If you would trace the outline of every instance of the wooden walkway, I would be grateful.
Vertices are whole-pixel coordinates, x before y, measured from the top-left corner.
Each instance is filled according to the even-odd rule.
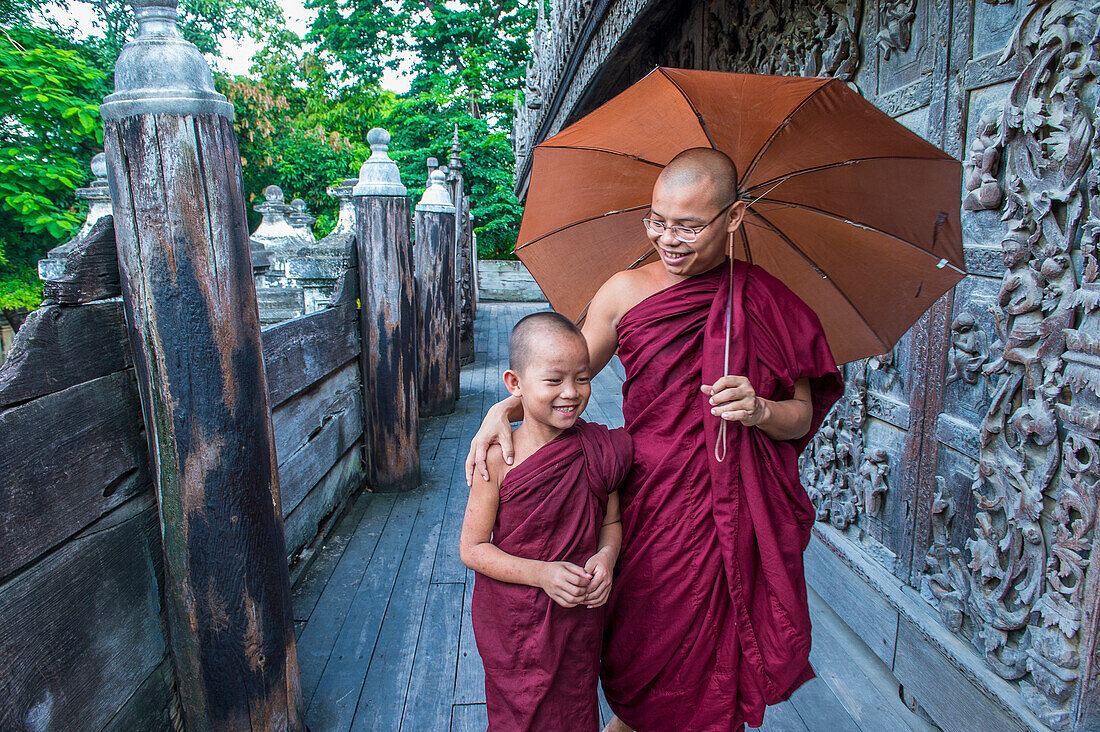
[[[482,303],[476,329],[476,362],[461,371],[461,398],[453,415],[421,421],[423,486],[406,494],[361,494],[336,524],[325,545],[293,588],[303,695],[312,732],[355,730],[482,731],[486,728],[482,666],[474,643],[470,615],[473,575],[458,560],[458,540],[466,499],[463,465],[469,442],[489,405],[506,395],[499,376],[506,366],[508,333],[515,320],[546,305],[511,303]],[[878,659],[811,591],[814,643],[811,658],[819,677],[800,689],[789,701],[769,709],[763,729],[775,732],[843,732],[935,729],[909,712],[899,699],[897,683]],[[596,378],[586,418],[615,426],[622,425],[620,381],[608,368]]]

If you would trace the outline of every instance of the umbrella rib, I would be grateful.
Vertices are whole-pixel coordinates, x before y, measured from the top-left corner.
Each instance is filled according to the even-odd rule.
[[[655,250],[650,249],[644,254],[638,258],[630,265],[625,269],[630,270],[635,269],[643,263],[646,259],[655,254]],[[574,322],[576,325],[580,326],[586,318],[589,309],[591,304],[591,300],[590,298]]]
[[[650,207],[649,203],[646,204],[627,208],[604,213],[574,221],[539,236],[521,245],[517,245],[513,251],[517,251],[548,237],[570,228],[602,218],[613,215],[634,211],[646,209]]]
[[[785,127],[793,116],[811,99],[821,90],[828,86],[830,82],[835,80],[830,79],[815,89],[794,107],[775,128],[754,156],[742,177],[742,180],[747,180],[758,161],[761,158],[775,138]]]
[[[571,145],[548,145],[544,143],[537,146],[541,149],[557,149],[584,150],[605,153],[624,157],[660,168],[665,167],[662,164],[628,153],[596,147],[591,146]]]
[[[799,247],[781,230],[765,217],[753,211],[753,215],[763,221],[771,231],[779,237],[808,263],[822,278],[827,280],[832,287],[848,304],[884,348],[889,350],[890,346],[877,332],[837,283],[821,269],[819,265]]]
[[[776,210],[783,208],[793,208],[819,215],[890,238],[930,257],[936,258],[935,254],[905,239],[875,227],[855,221],[822,209],[803,204],[766,198],[758,200],[769,203],[781,205]],[[939,258],[946,263],[942,266],[950,267],[961,274],[966,275],[965,271],[945,258]],[[759,213],[753,211],[758,217],[763,218]]]
[[[886,155],[884,156],[873,156],[854,158],[838,162],[802,169],[754,184],[744,189],[747,193],[770,184],[781,184],[787,180],[807,174],[849,165],[853,165],[863,162],[882,160],[921,160],[933,162],[958,163],[954,158],[940,158],[917,156]]]
[[[697,109],[691,100],[681,87],[665,71],[663,67],[658,67],[658,70],[680,93],[695,115],[702,131],[705,135],[711,148],[718,149],[701,113]]]

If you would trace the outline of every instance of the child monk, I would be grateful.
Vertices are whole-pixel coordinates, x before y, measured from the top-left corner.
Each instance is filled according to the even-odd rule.
[[[488,480],[477,474],[471,488],[460,541],[460,554],[465,565],[477,572],[472,607],[475,638],[485,669],[486,698],[490,732],[537,730],[592,732],[598,728],[597,684],[604,615],[622,535],[616,490],[630,469],[633,450],[628,433],[579,420],[591,394],[589,356],[585,339],[575,324],[554,312],[540,312],[521,319],[510,338],[510,368],[502,375],[508,390],[522,402],[523,422],[512,434],[516,454],[513,465],[506,465],[500,447],[495,445],[487,460]]]

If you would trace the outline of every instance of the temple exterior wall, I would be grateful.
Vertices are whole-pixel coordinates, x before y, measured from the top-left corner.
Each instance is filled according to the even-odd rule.
[[[964,187],[959,193],[968,276],[940,301],[886,354],[845,366],[848,390],[803,458],[803,477],[820,519],[806,559],[807,579],[894,672],[909,698],[944,729],[1100,729],[1097,622],[1100,570],[1091,566],[1100,475],[1100,273],[1096,255],[1100,226],[1100,175],[1096,163],[1097,76],[1100,72],[1100,5],[1050,0],[860,0],[655,3],[642,0],[553,0],[532,39],[535,53],[515,127],[518,193],[526,191],[532,147],[633,83],[657,65],[724,71],[840,77],[897,120],[965,162]]]

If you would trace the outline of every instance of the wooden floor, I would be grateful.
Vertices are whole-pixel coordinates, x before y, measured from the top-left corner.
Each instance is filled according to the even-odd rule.
[[[470,440],[488,406],[505,395],[500,375],[506,365],[508,332],[517,319],[546,305],[511,303],[482,303],[478,313],[475,363],[461,372],[461,399],[453,415],[421,421],[423,485],[417,490],[398,495],[365,493],[359,497],[336,524],[325,545],[293,589],[303,696],[312,732],[353,730],[482,731],[486,728],[482,666],[473,639],[470,610],[473,575],[459,562],[457,545],[466,498],[463,464]],[[934,730],[906,709],[899,699],[897,683],[875,655],[811,592],[814,635],[812,661],[819,677],[800,689],[788,702],[769,708],[763,729],[778,732]],[[620,382],[609,368],[596,379],[585,418],[615,426],[622,425]]]

